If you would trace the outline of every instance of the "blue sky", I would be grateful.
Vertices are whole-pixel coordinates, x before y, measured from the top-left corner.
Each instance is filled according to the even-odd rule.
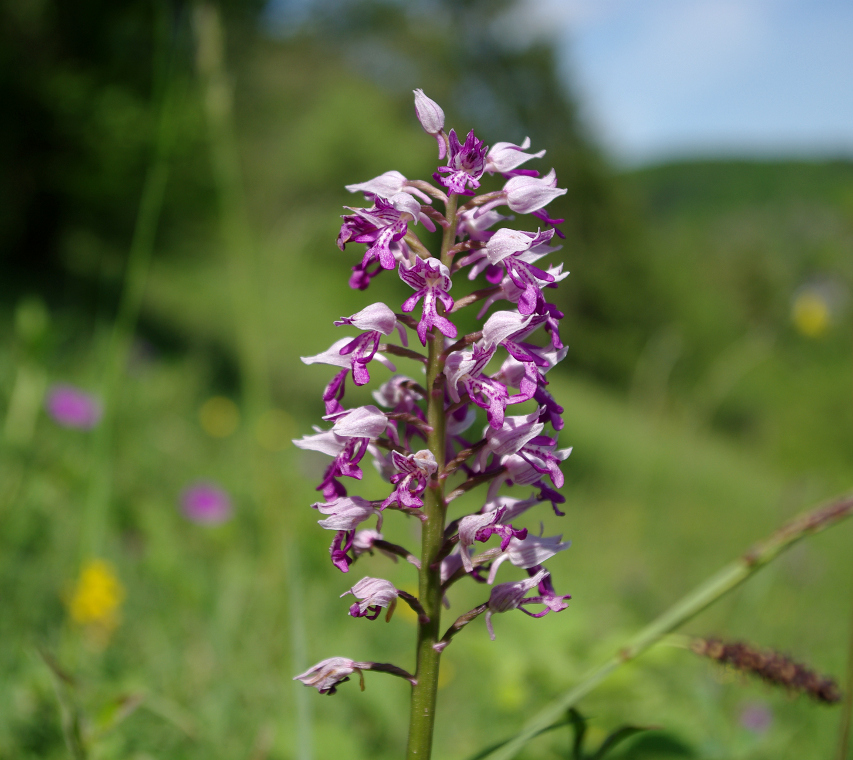
[[[524,0],[505,29],[521,42],[541,36],[552,38],[560,51],[562,68],[582,102],[586,119],[598,140],[621,162],[638,163],[680,155],[853,156],[853,0]]]

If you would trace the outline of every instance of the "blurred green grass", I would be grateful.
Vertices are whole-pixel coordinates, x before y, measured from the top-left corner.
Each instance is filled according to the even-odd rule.
[[[464,758],[505,735],[680,595],[803,507],[850,486],[853,445],[850,309],[840,302],[827,333],[815,339],[799,334],[791,324],[791,302],[800,286],[824,277],[849,290],[853,278],[851,164],[699,162],[649,168],[606,180],[619,205],[606,213],[631,234],[596,246],[574,227],[562,253],[572,274],[562,299],[571,367],[553,378],[552,391],[567,413],[561,444],[576,447],[565,465],[567,517],[544,519],[546,532],[562,532],[574,546],[553,561],[553,573],[573,596],[570,610],[535,621],[518,614],[497,617],[495,643],[476,622],[447,649],[435,757]],[[234,310],[226,253],[213,226],[192,215],[181,218],[168,203],[135,348],[123,382],[110,463],[114,483],[106,551],[127,591],[120,625],[106,650],[93,650],[69,620],[64,603],[79,571],[81,514],[92,475],[91,436],[57,427],[39,410],[33,436],[6,442],[0,466],[0,757],[66,757],[48,670],[36,653],[42,645],[78,678],[80,698],[92,715],[117,694],[144,692],[145,704],[97,748],[101,758],[290,758],[307,724],[317,757],[392,758],[405,741],[407,686],[369,673],[363,695],[352,682],[329,700],[289,680],[316,660],[338,655],[410,665],[415,626],[401,609],[389,625],[348,618],[341,593],[364,574],[380,574],[404,588],[415,585],[413,568],[364,557],[345,578],[327,561],[328,540],[310,509],[321,462],[306,452],[261,445],[240,399],[240,313]],[[331,321],[375,300],[399,301],[400,283],[381,277],[365,295],[344,287],[353,256],[334,247],[341,205],[356,200],[339,187],[396,168],[411,177],[424,175],[435,146],[415,124],[406,103],[310,45],[278,46],[266,41],[240,72],[237,109],[240,156],[259,272],[257,299],[268,356],[271,404],[288,415],[280,438],[299,437],[318,422],[327,370],[298,362],[339,337]],[[793,758],[829,755],[834,746],[839,713],[728,675],[676,647],[661,647],[617,674],[581,706],[599,735],[625,721],[663,726],[705,758]],[[780,648],[830,674],[844,673],[850,611],[849,525],[804,543],[687,627],[689,633],[722,635]],[[68,279],[44,287],[50,327],[36,346],[14,327],[20,293],[11,288],[1,306],[0,395],[8,402],[23,367],[34,377],[96,387],[102,372],[114,293],[121,287],[121,255],[84,223],[67,231],[61,261]],[[235,499],[234,520],[206,529],[182,518],[177,499],[188,482],[204,478],[219,481]],[[210,438],[199,425],[198,410],[213,395],[231,396],[241,407],[243,423],[225,439]],[[771,730],[758,736],[739,725],[740,710],[749,702],[765,703],[774,713]],[[389,515],[387,537],[406,545],[416,544],[416,525]],[[483,602],[483,588],[455,587],[452,614]],[[530,745],[526,758],[550,757],[567,742],[553,734]],[[648,304],[651,316],[626,309],[623,294],[631,285],[633,304]],[[293,636],[304,630],[305,662],[295,661]],[[381,481],[367,472],[363,494],[381,495]],[[305,697],[312,723],[297,708],[297,693]],[[367,400],[366,391],[349,390],[348,400]]]

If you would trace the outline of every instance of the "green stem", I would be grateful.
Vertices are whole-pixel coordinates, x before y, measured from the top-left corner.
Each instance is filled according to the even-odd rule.
[[[559,697],[530,720],[520,732],[492,756],[492,760],[509,760],[517,755],[523,746],[539,732],[560,718],[567,710],[592,691],[620,666],[636,658],[664,637],[746,580],[800,539],[834,525],[853,514],[853,494],[849,494],[825,505],[818,507],[796,518],[690,592],[632,638],[614,656],[592,671],[576,686]]]
[[[112,485],[113,428],[120,387],[120,378],[126,366],[133,335],[141,308],[169,173],[169,156],[172,140],[172,110],[180,95],[176,92],[175,79],[172,73],[168,41],[171,30],[164,21],[161,25],[156,66],[162,79],[158,129],[153,149],[153,159],[147,170],[125,271],[123,291],[107,348],[102,388],[103,417],[94,434],[93,447],[93,473],[84,513],[81,546],[82,558],[102,554]],[[161,3],[157,10],[165,13]]]
[[[427,518],[422,527],[421,568],[419,574],[419,600],[430,620],[418,624],[416,683],[413,687],[412,694],[407,759],[412,760],[428,760],[431,754],[435,717],[440,661],[440,653],[433,648],[440,638],[441,593],[440,562],[435,561],[443,545],[446,504],[444,500],[444,480],[435,477],[424,495],[424,513]],[[427,435],[427,444],[441,470],[446,460],[446,449],[444,387],[441,357],[444,342],[442,334],[434,327],[429,336],[426,385],[427,393],[427,421],[433,430]],[[457,195],[450,195],[446,208],[446,215],[449,225],[444,231],[441,253],[441,261],[447,265],[449,259],[448,251],[455,241],[457,221],[456,215]]]

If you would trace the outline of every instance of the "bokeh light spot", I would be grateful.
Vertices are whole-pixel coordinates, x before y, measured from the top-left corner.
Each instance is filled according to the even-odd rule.
[[[260,416],[256,425],[255,436],[258,443],[261,447],[269,451],[276,452],[281,451],[288,447],[294,434],[295,426],[292,418],[288,413],[280,409],[269,409]]]
[[[806,337],[817,338],[824,334],[830,326],[830,308],[826,300],[818,293],[812,290],[806,290],[795,298],[792,309],[792,320],[797,331]]]
[[[221,396],[214,396],[205,401],[199,411],[199,421],[204,431],[213,438],[225,438],[233,434],[239,425],[240,415],[238,407],[231,399]]]

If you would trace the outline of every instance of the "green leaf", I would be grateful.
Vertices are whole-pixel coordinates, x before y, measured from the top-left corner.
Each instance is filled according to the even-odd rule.
[[[592,756],[591,760],[601,760],[613,749],[620,743],[626,739],[639,733],[652,730],[658,730],[654,727],[648,727],[625,725],[610,733],[602,743],[597,752]]]
[[[97,739],[113,730],[128,717],[135,712],[145,699],[145,695],[141,693],[133,693],[120,695],[106,703],[99,712],[94,731],[91,738]]]
[[[587,720],[575,707],[568,709],[566,722],[571,724],[573,728],[574,737],[572,753],[573,760],[583,760],[583,744],[587,728]]]
[[[502,747],[511,740],[507,739],[492,745],[491,745],[470,758],[468,760],[482,760],[498,749]],[[573,724],[571,717],[559,721],[536,732],[531,738],[544,734],[554,729]],[[581,718],[585,723],[585,719]]]

